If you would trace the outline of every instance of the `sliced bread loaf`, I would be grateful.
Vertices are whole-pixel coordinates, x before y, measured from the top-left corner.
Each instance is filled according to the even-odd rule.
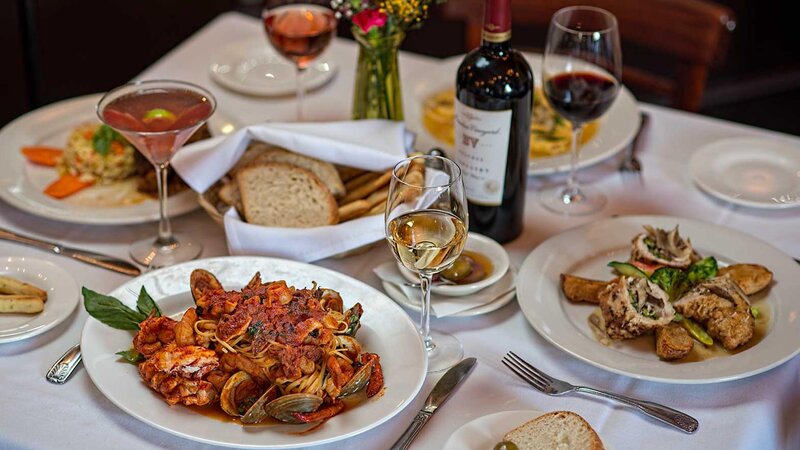
[[[603,450],[603,445],[599,437],[592,427],[578,414],[568,411],[555,411],[540,416],[510,431],[504,436],[504,440],[512,442],[521,450],[563,449],[568,450]]]
[[[236,177],[247,222],[264,226],[305,228],[336,224],[338,220],[338,205],[328,188],[310,171],[287,163],[270,162],[250,166],[239,171]]]
[[[335,198],[341,198],[345,193],[345,188],[338,172],[333,164],[276,147],[269,147],[260,151],[253,160],[254,165],[267,162],[279,162],[291,164],[308,170],[314,173],[328,188]]]

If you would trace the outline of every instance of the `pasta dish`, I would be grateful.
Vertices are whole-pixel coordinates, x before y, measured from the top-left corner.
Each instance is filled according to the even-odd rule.
[[[246,424],[257,423],[269,417],[289,423],[306,423],[326,420],[345,409],[344,398],[358,394],[371,397],[382,391],[383,379],[379,355],[365,352],[356,337],[363,311],[359,303],[346,310],[339,292],[314,285],[310,288],[296,289],[284,281],[262,282],[259,272],[241,290],[227,291],[211,273],[199,268],[191,274],[191,291],[196,305],[188,309],[178,321],[151,313],[141,324],[133,340],[134,349],[145,358],[138,363],[138,370],[143,380],[171,405],[219,405],[224,412]]]

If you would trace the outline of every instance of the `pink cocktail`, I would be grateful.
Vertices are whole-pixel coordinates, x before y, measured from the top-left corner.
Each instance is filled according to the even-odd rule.
[[[108,92],[97,105],[97,114],[103,122],[123,135],[156,167],[160,207],[159,233],[157,237],[136,242],[131,246],[130,253],[134,260],[150,267],[161,267],[192,259],[198,256],[202,250],[201,244],[187,237],[173,235],[167,213],[167,173],[171,157],[214,112],[216,105],[214,97],[203,88],[186,82],[163,80],[156,80],[127,84]]]

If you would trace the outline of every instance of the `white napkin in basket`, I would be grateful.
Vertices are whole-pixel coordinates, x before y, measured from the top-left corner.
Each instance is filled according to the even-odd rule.
[[[186,146],[172,158],[172,166],[193,190],[202,193],[228,172],[241,157],[251,140],[263,141],[304,155],[342,165],[373,171],[386,170],[406,156],[406,149],[413,148],[414,134],[406,130],[403,122],[376,120],[368,120],[315,123],[266,123],[248,126],[229,135],[200,141]]]
[[[231,208],[224,217],[225,231],[230,255],[265,255],[282,257],[305,262],[311,262],[328,257],[375,242],[384,238],[384,216],[380,214],[351,220],[342,224],[310,228],[289,228],[267,227],[245,223],[239,216],[235,208]]]

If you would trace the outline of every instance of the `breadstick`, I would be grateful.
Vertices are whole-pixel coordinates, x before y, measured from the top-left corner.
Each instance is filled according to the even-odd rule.
[[[369,203],[370,207],[373,207],[381,203],[385,203],[388,196],[389,190],[388,186],[375,192],[368,196],[365,200]]]
[[[379,177],[353,190],[348,192],[342,200],[342,203],[345,204],[356,199],[360,199],[365,197],[380,189],[388,184],[392,175],[392,171],[390,170],[379,175]]]
[[[32,314],[42,312],[44,307],[44,302],[39,296],[23,295],[0,295],[0,313],[19,313]]]
[[[386,202],[380,202],[367,212],[366,215],[370,215],[383,214],[385,211],[386,206]]]
[[[346,183],[346,182],[351,180],[367,172],[364,170],[346,166],[336,166],[337,170],[342,181]]]
[[[365,200],[357,200],[339,207],[339,223],[358,217],[364,214],[370,210],[371,205]]]
[[[34,296],[42,299],[43,302],[47,301],[47,292],[37,287],[10,277],[4,276],[0,276],[0,294],[12,294],[19,295]]]
[[[367,172],[354,178],[345,183],[345,188],[348,193],[353,190],[367,183],[376,179],[380,176],[380,173],[374,172]]]

